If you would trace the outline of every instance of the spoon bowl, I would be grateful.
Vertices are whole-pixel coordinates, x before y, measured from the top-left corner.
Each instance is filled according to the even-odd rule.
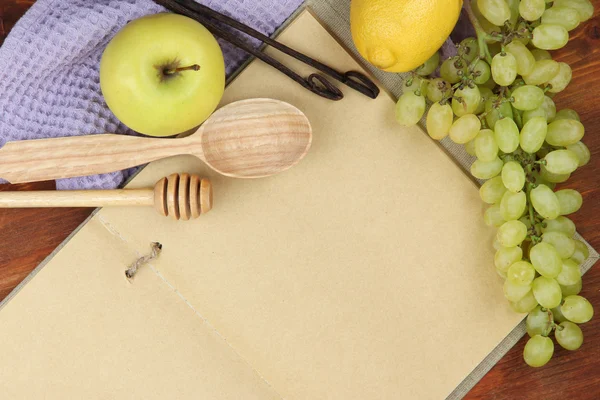
[[[190,154],[199,158],[215,171],[227,176],[239,178],[257,178],[269,176],[286,170],[297,164],[308,153],[312,140],[312,130],[306,115],[290,104],[275,99],[250,99],[235,102],[218,109],[193,135],[184,138],[166,139],[107,134],[11,142],[0,149],[0,176],[12,183],[20,183],[101,174],[126,169],[176,155]]]
[[[306,116],[295,107],[287,103],[271,99],[253,99],[235,102],[223,107],[214,113],[197,131],[192,137],[200,136],[200,152],[195,154],[216,171],[224,175],[239,178],[257,178],[269,176],[286,170],[297,164],[307,153],[312,143],[312,129]]]

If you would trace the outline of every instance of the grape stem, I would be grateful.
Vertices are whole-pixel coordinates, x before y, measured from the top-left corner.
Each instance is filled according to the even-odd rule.
[[[551,330],[556,327],[553,316],[552,311],[549,309],[546,310],[548,316],[548,320],[546,330],[546,332],[552,331]]]
[[[492,58],[487,45],[486,41],[490,36],[485,32],[476,16],[473,11],[471,4],[471,0],[464,0],[464,5],[467,12],[468,17],[476,32],[478,44],[479,52],[479,58],[486,60],[490,65],[492,61]]]

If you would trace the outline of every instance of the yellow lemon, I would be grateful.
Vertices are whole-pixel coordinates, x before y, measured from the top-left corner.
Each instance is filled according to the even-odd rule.
[[[354,42],[360,54],[373,65],[380,69],[391,72],[405,72],[413,69],[422,64],[438,50],[450,34],[458,20],[462,6],[463,0],[351,0],[351,29]]]

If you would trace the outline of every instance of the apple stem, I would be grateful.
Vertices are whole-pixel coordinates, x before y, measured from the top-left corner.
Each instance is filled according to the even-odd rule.
[[[179,72],[190,70],[197,71],[201,68],[198,64],[194,64],[186,67],[181,67],[173,69],[173,68],[170,69],[166,69],[162,72],[166,75],[172,75]]]

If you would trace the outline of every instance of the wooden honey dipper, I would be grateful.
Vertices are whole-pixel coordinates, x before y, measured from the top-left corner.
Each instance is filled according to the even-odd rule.
[[[197,218],[211,210],[213,198],[212,185],[208,179],[202,179],[196,175],[184,174],[173,174],[158,181],[152,189],[85,190],[63,191],[0,192],[0,208],[29,208],[52,207],[95,207],[118,206],[153,206],[162,216],[169,216],[176,220],[187,220]]]

